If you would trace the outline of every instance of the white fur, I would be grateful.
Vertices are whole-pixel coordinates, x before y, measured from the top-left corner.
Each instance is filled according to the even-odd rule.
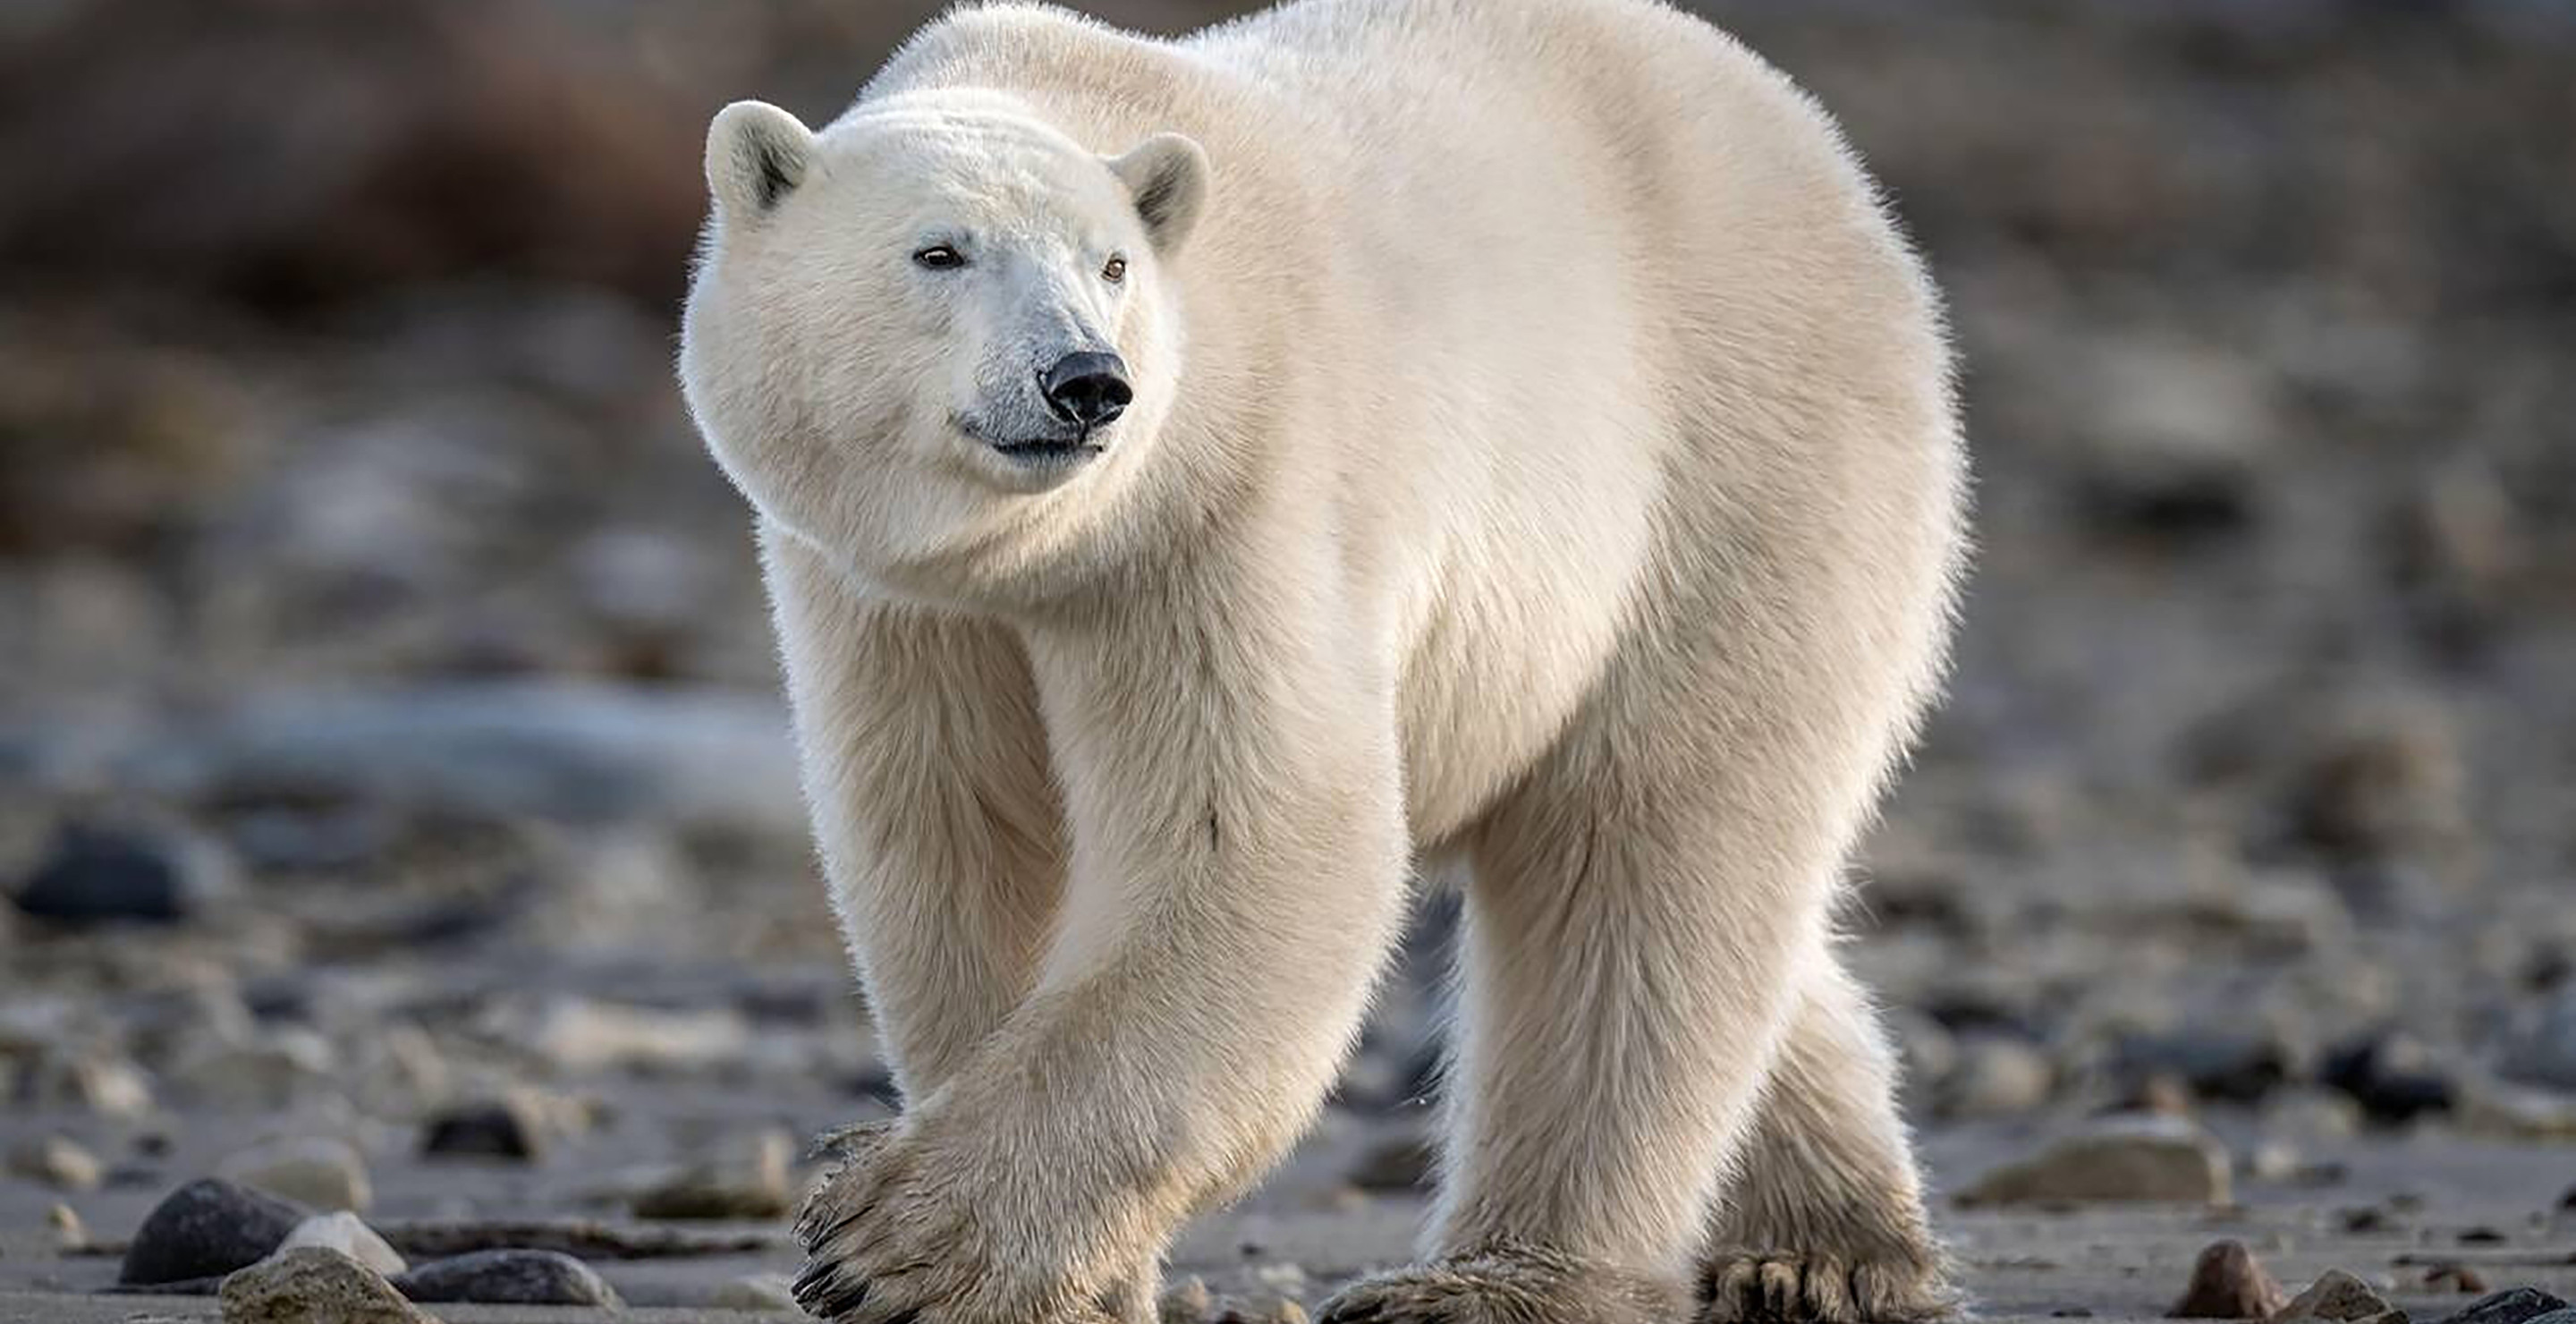
[[[1426,1265],[1354,1288],[1328,1310],[1416,1319],[1644,1319],[1698,1272],[1717,1320],[1768,1308],[1823,1318],[1922,1316],[1947,1305],[1875,1018],[1828,945],[1845,856],[1937,684],[1961,550],[1962,462],[1934,293],[1826,117],[1788,82],[1715,29],[1644,0],[1304,0],[1176,42],[1149,41],[1046,8],[967,9],[923,31],[819,134],[768,106],[728,107],[709,134],[714,213],[688,311],[681,375],[710,448],[756,508],[825,863],[909,1104],[900,1128],[864,1139],[812,1208],[809,1301],[842,1319],[1022,1322],[1144,1312],[1159,1255],[1181,1219],[1252,1182],[1308,1124],[1354,1032],[1419,862],[1462,862],[1472,880],[1443,1194]],[[1136,396],[1088,460],[1026,464],[985,444],[1000,430],[1054,427],[1030,383],[1054,356],[1087,345],[1122,355]],[[965,268],[926,270],[912,255],[933,239],[965,249]]]

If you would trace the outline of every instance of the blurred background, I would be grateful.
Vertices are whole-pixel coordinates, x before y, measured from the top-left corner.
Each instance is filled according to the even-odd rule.
[[[116,1235],[176,1180],[273,1163],[288,1132],[375,1170],[373,1202],[399,1216],[555,1207],[652,1215],[656,1190],[721,1194],[681,1212],[768,1217],[785,1136],[880,1109],[886,1084],[811,868],[744,511],[694,441],[671,381],[676,310],[702,205],[702,126],[725,100],[759,95],[822,124],[933,5],[862,0],[33,0],[0,7],[0,905],[0,1224],[32,1236],[55,1201]],[[2105,1109],[2192,1115],[2224,1137],[2240,1173],[2289,1193],[2332,1185],[2334,1147],[2389,1134],[2523,1145],[2576,1136],[2576,7],[2551,2],[1745,0],[1701,6],[1821,96],[1884,181],[1952,299],[1978,476],[1981,543],[1952,697],[1873,843],[1852,925],[1857,960],[1891,1004],[1944,1186]],[[1447,903],[1439,901],[1291,1191],[1405,1190],[1437,1039],[1433,986]],[[437,1127],[464,1117],[523,1132],[526,1154],[441,1164]],[[1102,0],[1105,18],[1178,33],[1235,5]],[[112,1265],[0,1259],[0,1286],[89,1283]]]

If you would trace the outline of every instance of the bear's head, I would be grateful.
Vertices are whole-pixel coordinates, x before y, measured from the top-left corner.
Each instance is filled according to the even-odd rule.
[[[948,91],[907,93],[865,105],[817,135],[784,110],[754,101],[727,106],[712,122],[705,160],[713,206],[685,314],[680,369],[690,408],[717,461],[764,516],[865,574],[935,565],[1084,509],[1096,510],[1140,471],[1179,385],[1182,326],[1169,266],[1201,211],[1210,170],[1199,146],[1176,134],[1151,135],[1117,156],[1098,156],[1000,94]]]

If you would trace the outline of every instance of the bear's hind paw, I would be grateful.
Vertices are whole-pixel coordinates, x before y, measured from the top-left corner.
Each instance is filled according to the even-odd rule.
[[[1845,1260],[1838,1257],[1787,1252],[1732,1251],[1713,1258],[1704,1277],[1699,1324],[1918,1324],[1961,1317],[1962,1303],[1938,1265],[1910,1260]]]

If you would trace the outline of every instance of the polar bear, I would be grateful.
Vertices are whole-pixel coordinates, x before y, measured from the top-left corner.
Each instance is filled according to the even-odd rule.
[[[1437,1202],[1421,1263],[1353,1284],[1324,1307],[1325,1323],[1923,1318],[1952,1308],[1874,1012],[1832,945],[1846,856],[1938,685],[1963,553],[1963,457],[1936,294],[1829,119],[1783,77],[1715,28],[1648,0],[1301,0],[1176,41],[1141,38],[1050,7],[968,7],[918,33],[821,132],[758,102],[725,107],[708,135],[712,213],[686,310],[680,375],[705,442],[754,510],[825,872],[906,1103],[898,1123],[850,1132],[798,1228],[812,1256],[798,1295],[818,1316],[867,1324],[989,1324],[1150,1319],[1159,1260],[1184,1219],[1245,1189],[1302,1133],[1338,1070],[1420,876],[1459,874],[1468,913]]]

